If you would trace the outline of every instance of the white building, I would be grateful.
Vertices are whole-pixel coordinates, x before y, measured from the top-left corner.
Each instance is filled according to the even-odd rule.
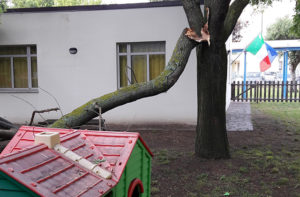
[[[183,8],[178,2],[157,2],[157,3],[71,7],[43,8],[10,10],[1,15],[0,38],[0,116],[14,122],[24,123],[29,121],[33,110],[39,110],[57,107],[56,102],[45,90],[53,95],[59,103],[64,114],[68,113],[77,107],[96,97],[115,91],[121,86],[128,82],[126,75],[130,79],[139,81],[148,80],[157,75],[171,56],[174,47],[180,34],[188,24]],[[193,51],[184,72],[176,84],[167,92],[154,97],[146,98],[116,108],[103,115],[108,123],[116,123],[129,121],[140,122],[171,122],[195,124],[197,115],[196,64],[195,50]],[[61,118],[60,111],[43,114],[45,119]],[[130,65],[135,72],[136,77],[130,76],[130,69],[124,68]],[[42,119],[37,116],[38,121]]]

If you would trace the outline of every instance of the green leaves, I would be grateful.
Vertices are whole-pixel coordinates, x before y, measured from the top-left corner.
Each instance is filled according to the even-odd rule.
[[[23,8],[40,7],[50,7],[54,5],[54,1],[52,0],[26,0],[28,1],[20,0],[12,0],[13,5],[15,5],[12,7],[17,8]]]
[[[296,12],[293,18],[293,26],[291,28],[292,32],[297,36],[298,36],[299,39],[300,35],[300,0],[297,0],[296,4],[295,11]]]
[[[84,5],[97,5],[101,4],[101,0],[25,0],[27,1],[21,0],[12,0],[13,6],[13,8],[27,8],[40,7],[44,7],[63,6],[67,6]],[[0,2],[4,2],[2,1],[0,1]],[[6,6],[6,3],[5,4]]]
[[[82,5],[97,5],[101,4],[101,0],[54,0],[54,5],[57,6],[67,6]]]
[[[283,40],[296,39],[297,37],[291,30],[291,29],[293,25],[293,21],[287,17],[283,17],[283,18],[278,19],[275,23],[268,27],[266,39],[269,40]]]

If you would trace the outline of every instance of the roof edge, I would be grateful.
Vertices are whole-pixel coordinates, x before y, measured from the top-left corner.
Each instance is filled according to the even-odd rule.
[[[163,2],[158,2],[140,3],[120,4],[97,5],[76,6],[72,6],[52,7],[30,8],[23,8],[7,9],[5,13],[24,13],[43,12],[52,12],[73,11],[87,11],[104,10],[108,10],[127,9],[131,9],[148,8],[167,7],[182,6],[182,5],[181,1],[161,1]]]

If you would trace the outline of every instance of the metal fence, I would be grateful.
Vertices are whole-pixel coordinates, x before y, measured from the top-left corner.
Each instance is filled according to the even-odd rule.
[[[246,83],[242,82],[236,82],[234,81],[231,85],[231,101],[239,101],[262,102],[300,102],[300,83],[298,82],[288,81],[284,83],[283,81],[246,81]]]

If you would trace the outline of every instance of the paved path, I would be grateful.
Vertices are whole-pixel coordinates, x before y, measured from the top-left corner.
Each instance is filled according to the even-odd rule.
[[[250,103],[248,102],[231,102],[226,114],[226,123],[227,131],[252,131],[253,129],[253,127],[251,119],[251,110]]]

